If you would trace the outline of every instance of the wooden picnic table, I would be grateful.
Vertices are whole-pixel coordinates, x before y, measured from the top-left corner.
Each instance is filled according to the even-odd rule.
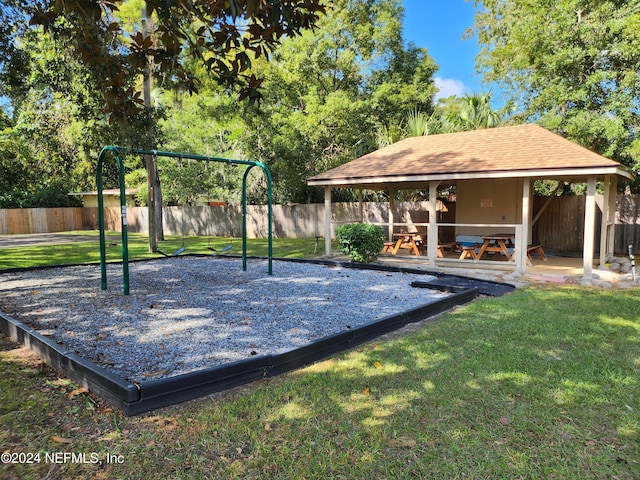
[[[392,238],[397,239],[391,251],[392,255],[396,255],[400,248],[406,248],[411,250],[416,254],[414,255],[420,256],[420,249],[418,245],[422,238],[418,232],[414,233],[394,233]]]
[[[515,234],[507,233],[495,233],[497,234],[482,235],[483,243],[477,255],[477,259],[482,259],[482,256],[487,252],[492,252],[501,254],[505,256],[507,260],[511,260],[511,254],[509,249],[514,247],[513,239]]]

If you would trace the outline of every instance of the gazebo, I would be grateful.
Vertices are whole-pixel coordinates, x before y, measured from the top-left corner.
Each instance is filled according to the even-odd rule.
[[[436,256],[439,239],[438,228],[455,227],[456,233],[512,231],[514,235],[513,269],[523,274],[527,267],[527,246],[531,243],[534,218],[532,208],[533,180],[557,180],[563,182],[586,183],[586,198],[583,253],[583,278],[588,281],[592,279],[595,240],[596,186],[599,181],[604,187],[599,258],[601,265],[609,260],[613,253],[615,218],[615,199],[618,180],[633,180],[635,174],[619,163],[591,151],[535,124],[520,125],[454,133],[408,138],[308,179],[308,186],[324,186],[325,200],[324,234],[326,254],[330,253],[332,231],[331,194],[333,188],[347,188],[389,191],[390,208],[393,213],[393,199],[397,190],[428,189],[427,255],[429,265],[446,264],[447,260]],[[436,213],[438,187],[455,185],[457,200],[455,223],[438,223]],[[390,212],[388,226],[390,236],[396,224]]]

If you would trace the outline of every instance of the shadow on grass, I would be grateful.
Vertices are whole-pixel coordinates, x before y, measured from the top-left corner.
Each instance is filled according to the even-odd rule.
[[[136,418],[120,419],[116,439],[98,443],[77,439],[72,448],[121,453],[126,463],[101,466],[66,465],[79,475],[93,472],[111,478],[148,478],[150,471],[175,478],[610,478],[629,479],[640,478],[640,298],[640,292],[556,287],[522,289],[500,298],[481,300],[401,333],[395,333],[299,371]],[[57,448],[41,436],[30,442],[32,450]],[[33,392],[34,401],[22,407],[36,419],[38,392]],[[37,470],[43,477],[51,466]],[[62,418],[59,424],[67,426],[71,420]]]
[[[275,442],[271,448],[279,452],[279,468],[293,475],[310,473],[297,467],[307,456],[331,458],[331,462],[318,467],[315,473],[328,477],[342,474],[349,478],[389,478],[399,472],[405,477],[446,478],[597,478],[601,477],[638,478],[640,451],[640,319],[640,293],[632,291],[619,292],[565,288],[522,290],[502,298],[482,300],[448,315],[412,334],[358,348],[352,352],[290,375],[293,380],[252,396],[273,395],[275,400],[260,398],[262,421],[281,431],[283,443]],[[289,436],[296,435],[300,448],[292,451]],[[248,411],[238,415],[254,416]]]

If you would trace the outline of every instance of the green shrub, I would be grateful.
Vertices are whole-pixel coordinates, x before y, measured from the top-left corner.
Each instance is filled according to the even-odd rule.
[[[353,261],[363,263],[369,262],[375,260],[378,254],[382,249],[384,245],[382,227],[375,225],[355,223],[342,225],[336,231],[337,241],[341,252],[348,255]]]

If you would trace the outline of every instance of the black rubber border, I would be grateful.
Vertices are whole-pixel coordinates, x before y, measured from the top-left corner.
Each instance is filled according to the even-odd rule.
[[[475,299],[479,294],[478,287],[455,291],[445,298],[405,312],[387,317],[364,325],[322,338],[310,344],[280,354],[260,356],[173,377],[140,383],[131,383],[103,368],[93,364],[61,346],[18,321],[0,311],[0,329],[13,340],[30,348],[50,365],[78,384],[85,387],[128,416],[139,414],[291,371],[376,338],[411,323],[429,318]],[[370,264],[355,264],[348,262],[281,259],[276,260],[300,263],[310,263],[349,268],[442,276],[442,274],[416,269]]]
[[[1,312],[0,313],[0,330],[14,341],[31,349],[48,364],[55,369],[61,372],[80,385],[88,388],[109,403],[121,409],[123,402],[135,401],[139,396],[139,389],[134,385],[109,371],[86,360],[65,348],[22,323]]]
[[[421,288],[437,289],[444,292],[454,292],[469,288],[478,288],[480,294],[497,297],[510,293],[515,290],[515,286],[505,283],[496,282],[466,278],[462,279],[452,276],[443,276],[438,279],[427,282],[415,281],[411,283],[411,287]],[[455,282],[459,280],[459,284]]]

